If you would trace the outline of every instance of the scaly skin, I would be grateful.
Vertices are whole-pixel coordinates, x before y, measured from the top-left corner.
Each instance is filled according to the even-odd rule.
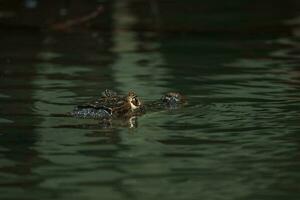
[[[129,92],[127,96],[121,96],[110,90],[105,90],[102,94],[102,96],[94,101],[75,107],[71,114],[73,116],[83,118],[107,119],[116,118],[130,118],[128,117],[139,115],[142,109],[142,105],[136,94],[133,92]]]
[[[112,116],[112,114],[108,111],[106,109],[102,109],[100,108],[96,109],[91,107],[86,107],[84,108],[80,107],[76,107],[71,113],[72,116],[82,118],[87,118],[104,119],[110,119]]]
[[[170,92],[166,94],[159,100],[154,101],[143,105],[134,92],[129,92],[127,96],[123,96],[117,95],[117,93],[111,90],[105,90],[100,98],[95,101],[76,107],[71,113],[72,116],[83,118],[107,119],[120,118],[129,118],[141,115],[145,113],[145,112],[165,110],[168,109],[175,109],[186,103],[186,98],[179,93],[175,92]]]

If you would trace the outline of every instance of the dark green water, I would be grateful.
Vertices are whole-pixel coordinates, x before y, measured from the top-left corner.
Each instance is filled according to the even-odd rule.
[[[116,3],[114,9],[119,11],[112,15],[113,27],[108,31],[78,31],[67,33],[44,31],[40,32],[24,31],[1,31],[0,43],[0,199],[144,199],[250,199],[300,199],[300,53],[299,17],[287,11],[283,14],[271,14],[262,10],[254,14],[245,14],[241,11],[219,11],[205,14],[206,31],[167,32],[145,31],[129,28],[142,22],[123,3]],[[133,89],[144,100],[156,99],[169,90],[181,91],[189,98],[189,105],[181,110],[150,113],[138,118],[138,126],[132,129],[116,124],[109,128],[103,128],[94,120],[75,119],[64,115],[77,104],[98,96],[106,87],[123,92]]]

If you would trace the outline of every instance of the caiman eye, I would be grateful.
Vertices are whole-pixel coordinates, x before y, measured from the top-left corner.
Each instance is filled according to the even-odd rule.
[[[138,106],[138,99],[135,97],[133,97],[131,102],[136,106]]]

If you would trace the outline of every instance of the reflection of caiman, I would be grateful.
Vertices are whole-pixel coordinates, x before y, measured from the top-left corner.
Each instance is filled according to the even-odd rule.
[[[105,90],[102,94],[102,96],[94,101],[75,107],[71,114],[73,116],[83,118],[92,118],[106,120],[106,119],[121,118],[129,118],[141,115],[149,111],[159,111],[165,109],[173,109],[177,108],[187,102],[184,96],[176,92],[170,92],[166,94],[159,100],[153,101],[149,103],[142,104],[142,103],[134,92],[130,92],[125,96],[119,95],[115,92],[111,90]]]

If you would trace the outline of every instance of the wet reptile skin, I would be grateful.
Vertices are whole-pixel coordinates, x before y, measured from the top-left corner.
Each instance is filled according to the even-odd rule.
[[[182,105],[186,103],[186,98],[179,93],[175,92],[170,92],[163,95],[161,99],[142,104],[134,92],[129,92],[127,96],[122,96],[111,90],[105,90],[102,94],[102,96],[96,100],[82,105],[76,106],[71,113],[72,116],[82,118],[106,119],[117,118],[128,118],[141,115],[146,112],[150,112],[163,110],[170,109],[177,109]],[[134,107],[134,109],[131,108]]]

